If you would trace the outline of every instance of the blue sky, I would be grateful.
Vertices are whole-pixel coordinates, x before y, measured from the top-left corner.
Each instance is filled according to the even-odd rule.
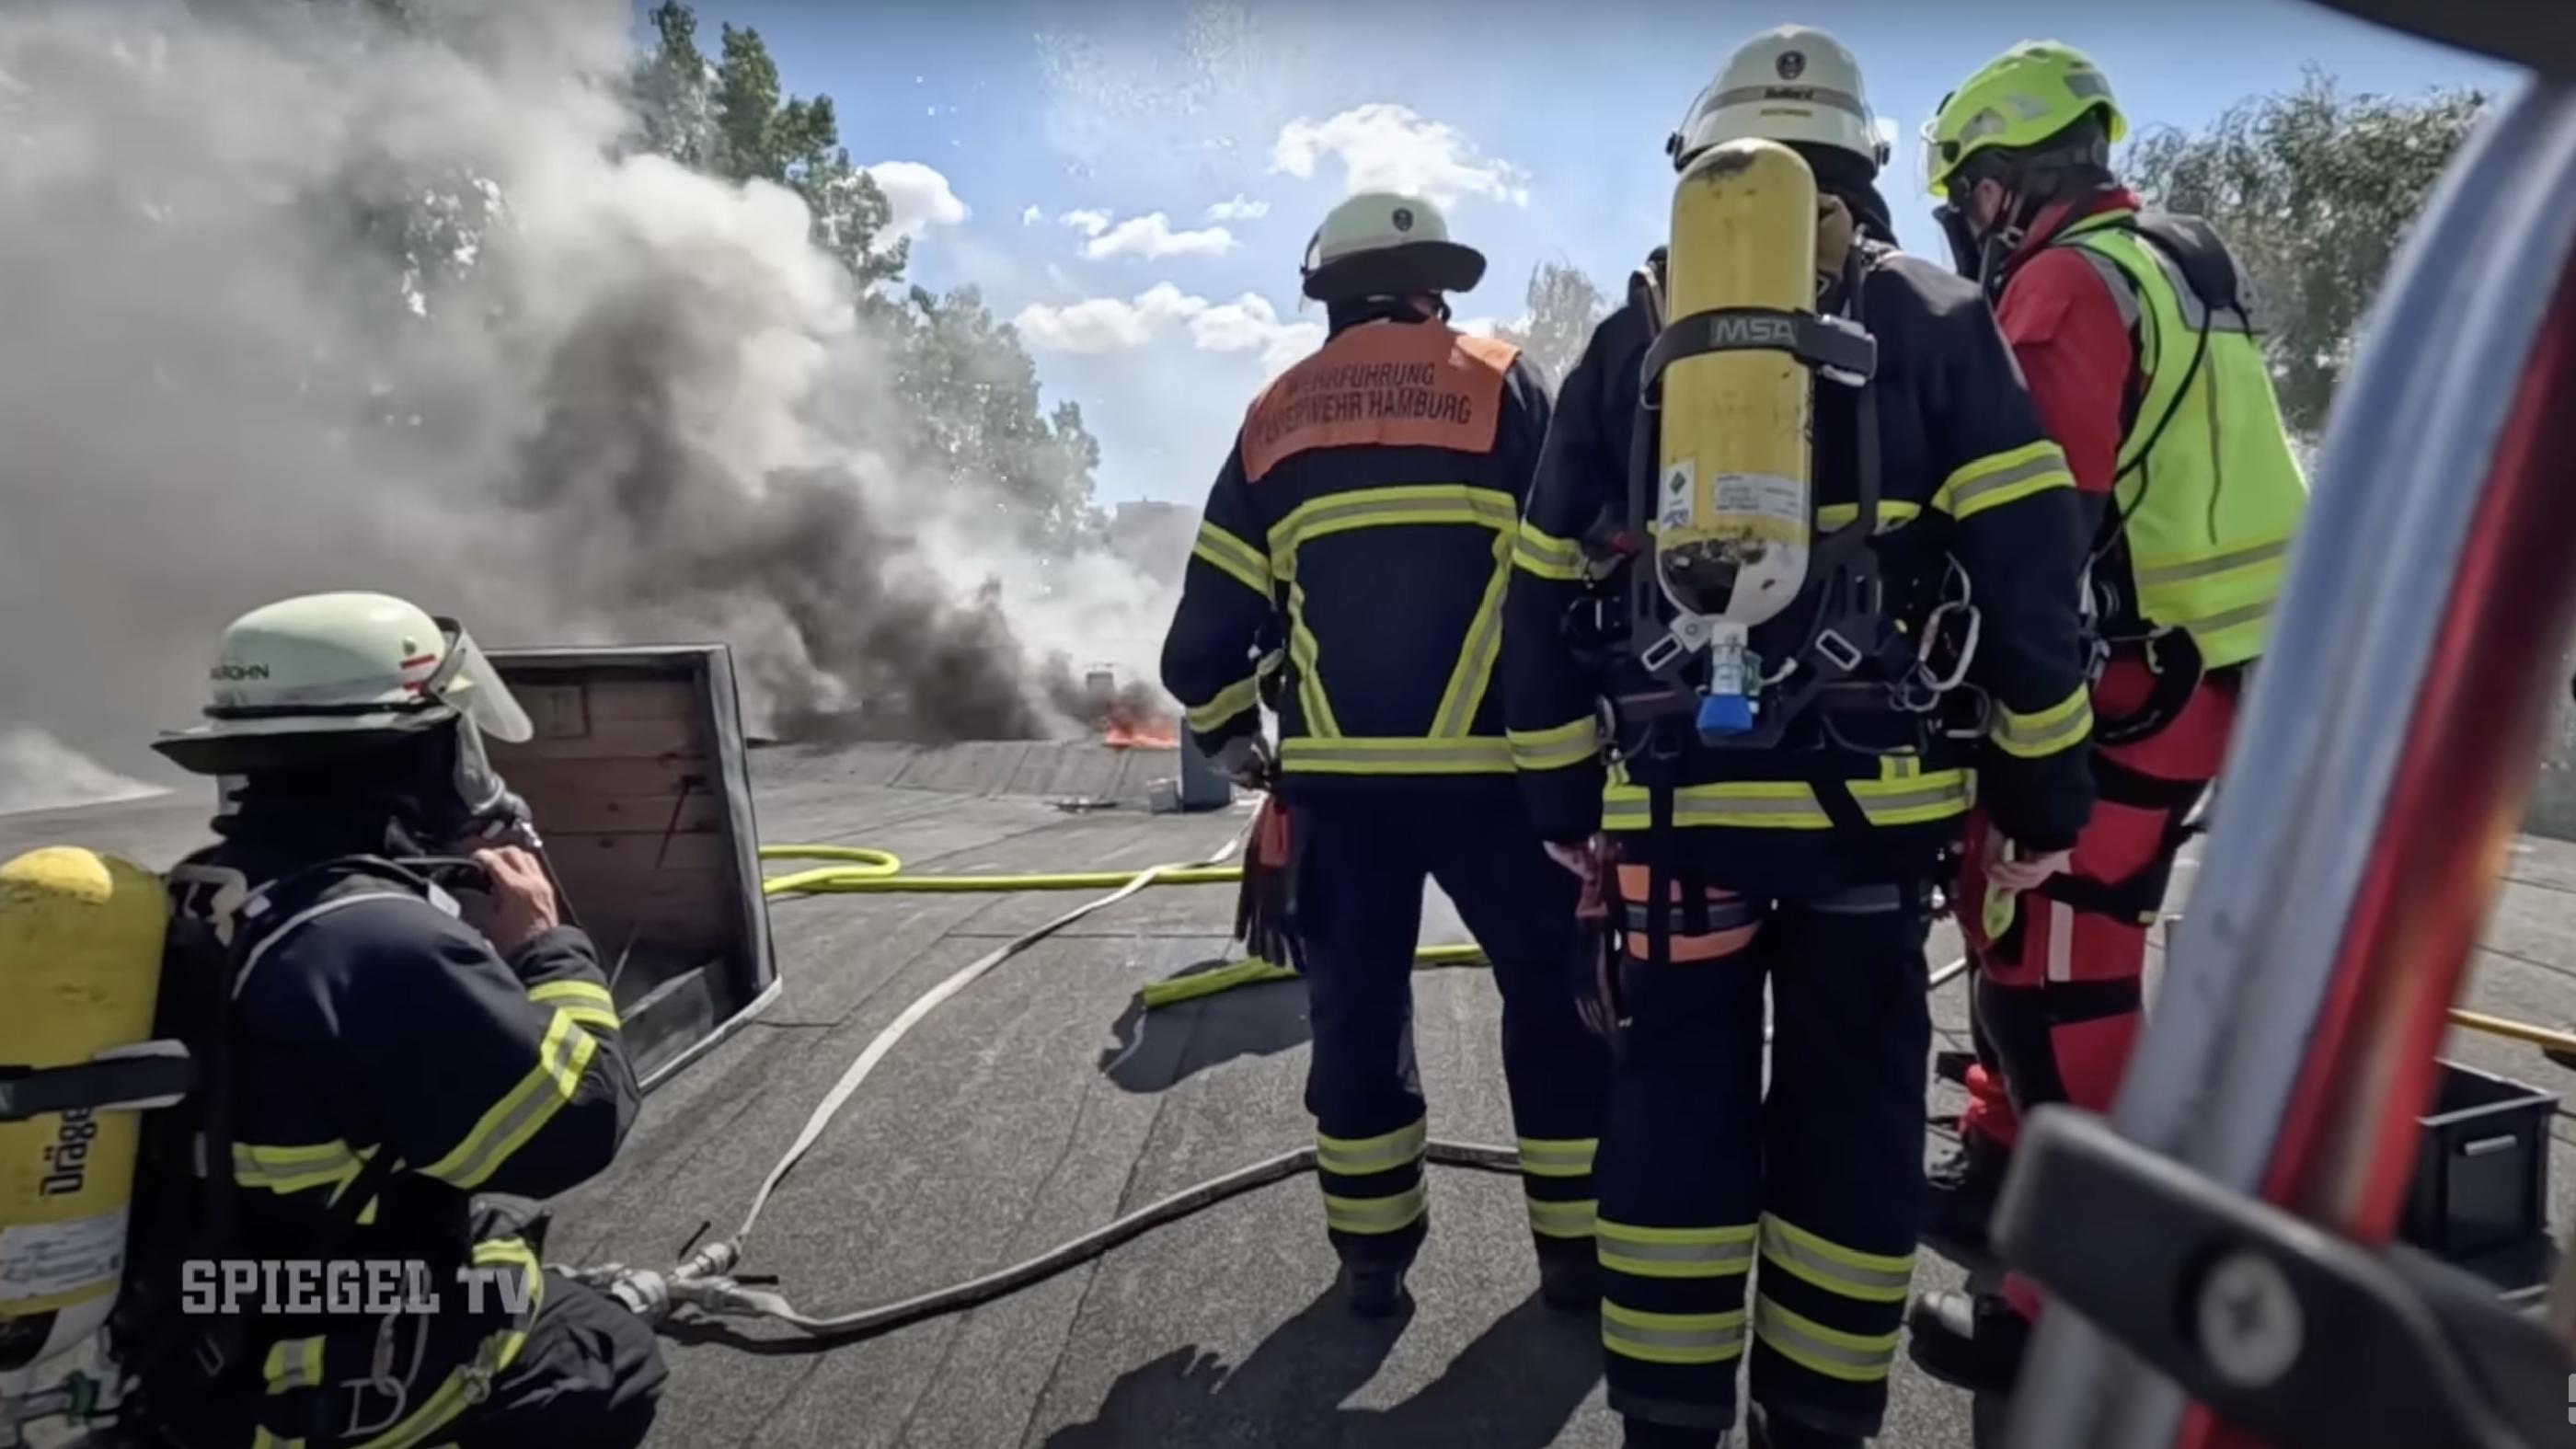
[[[1671,179],[1661,140],[1736,42],[1789,20],[1830,28],[1859,56],[1874,109],[1898,126],[1897,156],[1883,182],[1909,249],[1944,255],[1915,171],[1914,132],[1945,91],[2004,46],[2045,36],[2084,46],[2106,70],[2134,126],[2202,124],[2244,96],[2296,86],[2303,66],[2321,66],[2351,90],[2411,94],[2436,85],[2511,85],[2505,68],[2349,20],[2300,0],[2184,0],[2120,5],[2062,0],[1835,0],[1750,6],[1715,0],[1239,0],[968,0],[827,4],[819,0],[700,0],[703,42],[712,53],[717,21],[758,27],[794,91],[832,94],[853,159],[876,166],[915,240],[914,279],[935,287],[973,282],[1002,317],[1018,319],[1050,396],[1077,399],[1102,446],[1101,497],[1200,500],[1252,392],[1320,333],[1321,309],[1299,311],[1295,269],[1305,240],[1326,209],[1356,183],[1427,188],[1447,206],[1453,234],[1489,255],[1485,284],[1454,301],[1461,319],[1518,317],[1526,277],[1540,259],[1571,259],[1610,289],[1662,235]]]

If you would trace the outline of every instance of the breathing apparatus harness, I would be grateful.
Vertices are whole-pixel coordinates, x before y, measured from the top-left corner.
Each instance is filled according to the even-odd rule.
[[[174,902],[158,1034],[184,1043],[192,1070],[187,1097],[146,1133],[139,1171],[188,1189],[145,1201],[138,1223],[123,1291],[108,1329],[121,1367],[140,1389],[143,1417],[163,1436],[190,1443],[188,1424],[214,1420],[223,1438],[262,1398],[246,1315],[191,1313],[171,1296],[182,1292],[180,1264],[245,1256],[241,1187],[232,1166],[237,1136],[235,1006],[262,955],[302,924],[362,897],[413,895],[454,916],[460,908],[447,888],[489,890],[490,876],[476,861],[455,857],[352,854],[312,863],[239,894],[241,878],[231,871],[182,864],[170,873]],[[366,1153],[352,1179],[337,1189],[315,1235],[298,1243],[299,1258],[346,1257],[401,1165],[391,1150]],[[406,1372],[398,1372],[395,1323],[378,1322],[379,1354],[365,1387],[407,1412],[425,1366],[444,1374],[453,1364],[423,1364],[425,1344],[415,1341]],[[151,1412],[154,1399],[192,1404],[184,1425]],[[488,1385],[468,1371],[469,1401]]]
[[[1608,508],[1578,542],[1594,584],[1567,625],[1579,651],[1598,664],[1629,657],[1649,678],[1644,688],[1621,687],[1603,703],[1613,759],[1672,760],[1692,741],[1713,748],[1758,751],[1827,747],[1881,755],[1918,753],[1932,737],[1973,738],[1984,734],[1989,703],[1964,677],[1975,652],[1979,620],[1962,571],[1951,565],[1941,601],[1928,613],[1917,640],[1890,613],[1882,564],[1874,541],[1881,512],[1880,432],[1871,387],[1878,347],[1865,327],[1865,278],[1885,249],[1856,241],[1844,261],[1839,313],[1825,318],[1761,308],[1719,308],[1662,325],[1660,252],[1631,278],[1630,296],[1658,330],[1642,365],[1624,513]],[[1684,612],[1669,625],[1635,520],[1652,518],[1663,371],[1679,360],[1725,350],[1784,350],[1823,378],[1852,390],[1857,400],[1856,518],[1815,543],[1802,593],[1809,620],[1804,642],[1784,660],[1762,672],[1760,717],[1752,729],[1723,734],[1681,728],[1694,716],[1705,681],[1692,677],[1712,627],[1707,617]],[[1911,738],[1894,745],[1851,738],[1836,717],[1856,715],[1911,719]],[[1828,812],[1865,826],[1845,792],[1826,790]],[[1624,632],[1611,616],[1624,569]],[[1801,742],[1790,732],[1813,715],[1818,737]],[[1973,708],[1973,720],[1946,720],[1945,711],[1961,702]]]
[[[232,1007],[263,946],[334,902],[354,895],[403,892],[441,901],[437,877],[469,883],[483,874],[474,862],[441,858],[395,860],[361,854],[322,861],[242,893],[238,875],[182,866],[171,873],[174,902],[153,1039],[88,1062],[10,1074],[0,1085],[0,1121],[67,1111],[155,1111],[142,1136],[139,1173],[166,1182],[191,1184],[185,1192],[138,1192],[124,1280],[107,1328],[116,1374],[100,1381],[120,1418],[138,1407],[168,1443],[187,1426],[150,1416],[154,1396],[190,1403],[189,1423],[245,1414],[261,1395],[247,1353],[245,1315],[191,1312],[180,1303],[182,1263],[243,1257],[239,1185],[234,1176],[236,1066]],[[317,1240],[299,1244],[299,1257],[338,1257],[397,1166],[391,1152],[370,1155],[334,1200]]]
[[[1601,705],[1609,761],[1674,763],[1693,742],[1707,748],[1767,752],[1836,748],[1870,755],[1922,755],[1938,739],[1975,739],[1986,734],[1992,702],[1965,679],[1977,646],[1979,618],[1964,571],[1950,561],[1940,597],[1913,638],[1891,611],[1876,539],[1881,511],[1881,437],[1872,386],[1878,345],[1866,328],[1865,282],[1887,247],[1856,238],[1843,260],[1839,309],[1829,316],[1742,307],[1713,309],[1663,324],[1660,250],[1631,277],[1629,297],[1657,332],[1642,364],[1624,514],[1608,508],[1579,541],[1592,588],[1566,623],[1577,652],[1618,680],[1617,663],[1629,658],[1648,676],[1642,688],[1616,682]],[[1657,476],[1662,373],[1678,360],[1728,350],[1786,350],[1819,377],[1852,390],[1856,403],[1856,517],[1815,543],[1801,594],[1808,621],[1803,643],[1774,668],[1752,661],[1760,683],[1759,715],[1751,730],[1717,733],[1695,727],[1702,696],[1710,619],[1687,613],[1665,624],[1650,552],[1629,520],[1650,520]],[[1645,898],[1614,905],[1609,898],[1613,858],[1596,837],[1587,864],[1572,982],[1588,1024],[1615,1044],[1626,1013],[1621,938],[1642,934],[1651,967],[1670,964],[1672,935],[1700,936],[1761,925],[1770,902],[1708,888],[1685,853],[1670,853],[1677,787],[1670,779],[1641,780],[1649,800]],[[1806,904],[1845,913],[1930,908],[1929,882],[1869,885]],[[1835,829],[1865,837],[1873,828],[1846,784],[1811,779],[1813,795]],[[1903,742],[1855,739],[1839,721],[1859,717],[1907,722]],[[1625,633],[1608,618],[1623,569]],[[1812,717],[1813,735],[1791,735]]]

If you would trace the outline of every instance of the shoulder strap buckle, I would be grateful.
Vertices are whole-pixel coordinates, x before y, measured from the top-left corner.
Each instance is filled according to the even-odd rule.
[[[1659,331],[1642,364],[1641,386],[1651,391],[1665,370],[1678,360],[1719,352],[1755,350],[1784,351],[1829,380],[1858,389],[1875,374],[1877,351],[1875,340],[1861,325],[1841,316],[1820,317],[1803,311],[1748,307],[1710,309],[1678,320]]]
[[[1812,644],[1812,652],[1833,668],[1837,674],[1848,675],[1856,669],[1866,657],[1865,652],[1834,628],[1828,627],[1817,635]]]
[[[1651,331],[1662,330],[1664,311],[1663,300],[1665,252],[1659,247],[1630,275],[1629,300],[1644,309]]]
[[[1677,615],[1665,632],[1639,652],[1638,661],[1649,674],[1672,683],[1672,672],[1689,656],[1707,647],[1714,631],[1713,622],[1706,616],[1685,612]]]

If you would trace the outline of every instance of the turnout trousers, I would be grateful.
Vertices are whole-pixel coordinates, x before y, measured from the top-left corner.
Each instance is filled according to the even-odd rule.
[[[452,1435],[439,1437],[457,1449],[546,1449],[577,1444],[589,1449],[633,1449],[643,1441],[655,1417],[667,1372],[650,1326],[607,1295],[557,1273],[549,1272],[543,1301],[517,1360],[493,1381],[489,1398],[468,1413]]]
[[[163,1422],[146,1442],[157,1445],[231,1445],[246,1449],[363,1449],[435,1444],[450,1449],[636,1449],[653,1424],[667,1371],[651,1326],[602,1292],[550,1269],[543,1277],[542,1298],[509,1365],[492,1375],[482,1397],[457,1403],[448,1370],[440,1366],[384,1385],[364,1379],[334,1379],[330,1364],[355,1363],[390,1354],[395,1369],[417,1368],[419,1339],[350,1327],[318,1340],[303,1382],[311,1387],[302,1406],[276,1410],[276,1386],[292,1343],[279,1340],[263,1351],[272,1387],[263,1398],[255,1381],[240,1401],[265,1424],[219,1409],[223,1424],[191,1419],[189,1406],[156,1407]],[[269,1414],[278,1412],[301,1422],[284,1429]]]
[[[1608,1403],[1628,1419],[1721,1433],[1736,1420],[1738,1363],[1749,1357],[1749,1393],[1771,1418],[1861,1438],[1878,1431],[1911,1281],[1922,1181],[1930,1020],[1926,996],[1927,887],[1914,882],[1856,888],[1810,900],[1751,901],[1710,890],[1759,922],[1685,934],[1679,908],[1662,964],[1632,925],[1623,972],[1625,1011],[1599,1168],[1598,1242]],[[1620,887],[1634,920],[1649,891],[1642,866],[1622,866]],[[1765,1089],[1766,986],[1773,1024]]]
[[[1297,906],[1313,1040],[1304,1102],[1315,1123],[1327,1233],[1344,1262],[1362,1270],[1401,1270],[1413,1261],[1427,1232],[1425,1101],[1413,1048],[1411,981],[1426,879],[1437,882],[1492,965],[1502,1002],[1502,1055],[1532,1233],[1542,1256],[1591,1256],[1594,1204],[1592,1171],[1608,1074],[1607,1047],[1583,1028],[1564,975],[1573,940],[1577,883],[1545,855],[1508,778],[1340,785],[1291,796],[1298,854]]]
[[[2095,745],[2097,806],[2075,847],[2068,872],[2012,903],[2009,926],[1990,936],[1985,915],[1984,847],[1989,825],[1981,812],[1971,819],[1961,880],[1960,924],[1975,969],[1972,1017],[1978,1060],[1967,1075],[1970,1100],[1961,1131],[2009,1147],[2016,1138],[2020,1114],[2039,1104],[2066,1102],[2097,1112],[2108,1111],[2132,1049],[2141,1018],[2146,951],[2184,835],[2181,825],[2216,777],[2234,727],[2240,684],[2234,678],[2204,681],[2163,730],[2139,741]],[[2137,708],[2153,682],[2143,661],[2114,657],[2095,689],[2096,715],[2108,720]]]

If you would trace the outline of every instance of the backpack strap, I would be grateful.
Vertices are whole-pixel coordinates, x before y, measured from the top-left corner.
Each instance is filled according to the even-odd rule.
[[[226,989],[237,998],[264,956],[309,922],[371,898],[409,894],[425,900],[453,918],[461,912],[454,898],[420,871],[394,859],[370,855],[353,855],[322,861],[255,889],[238,909],[243,928],[236,928],[237,957]]]
[[[2161,911],[2177,856],[2184,845],[2202,829],[2191,817],[2210,787],[2207,781],[2166,779],[2145,774],[2097,753],[2090,762],[2099,799],[2133,809],[2163,814],[2157,845],[2148,859],[2128,876],[2106,882],[2062,871],[2033,889],[2042,897],[2068,905],[2072,909],[2109,917],[2130,924],[2151,924]]]
[[[197,1086],[198,1066],[182,1042],[150,1041],[99,1055],[90,1061],[53,1068],[0,1067],[0,1124],[20,1122],[36,1116],[75,1111],[141,1110],[174,1104]]]
[[[237,1108],[233,1011],[259,958],[313,919],[370,896],[414,894],[453,914],[454,899],[417,872],[382,857],[355,855],[327,860],[267,882],[250,892],[237,907],[202,1031],[197,1160],[202,1175],[199,1226],[189,1237],[184,1255],[195,1259],[239,1256],[240,1190],[233,1171]],[[209,1387],[222,1385],[245,1364],[246,1320],[236,1314],[187,1317],[172,1338],[184,1340],[187,1357]],[[396,1167],[394,1154],[379,1147],[364,1163],[332,1207],[310,1252],[317,1259],[337,1256]]]
[[[1668,251],[1658,246],[1630,277],[1628,300],[1643,310],[1649,325],[1650,334],[1660,334],[1664,325],[1664,293],[1666,284]]]
[[[2242,273],[2214,229],[2202,218],[2145,210],[2123,220],[2117,227],[2135,236],[2171,261],[2198,302],[2209,311],[2229,311],[2250,322],[2250,312]]]

